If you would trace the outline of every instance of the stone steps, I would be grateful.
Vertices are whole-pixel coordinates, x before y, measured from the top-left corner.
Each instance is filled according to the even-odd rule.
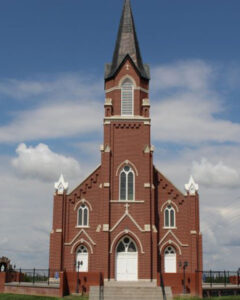
[[[99,287],[90,287],[89,300],[165,300],[163,299],[162,288],[160,287],[142,286],[104,286],[101,294],[101,291]],[[172,295],[171,288],[169,287],[165,287],[166,298],[167,300],[171,300],[172,299]]]

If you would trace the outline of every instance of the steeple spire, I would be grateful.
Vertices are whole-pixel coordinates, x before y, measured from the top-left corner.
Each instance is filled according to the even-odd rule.
[[[149,79],[149,69],[148,65],[143,65],[139,46],[135,27],[134,20],[131,7],[130,0],[125,0],[123,8],[122,16],[120,22],[118,34],[114,52],[112,62],[111,64],[106,65],[105,75],[105,79],[109,79],[114,75],[125,58],[129,55],[136,67],[140,74],[144,78]]]

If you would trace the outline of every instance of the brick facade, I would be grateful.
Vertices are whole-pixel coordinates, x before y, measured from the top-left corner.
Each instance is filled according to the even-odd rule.
[[[199,227],[199,200],[198,193],[184,195],[153,166],[153,154],[154,150],[151,144],[151,128],[149,94],[149,80],[143,77],[130,55],[126,55],[124,59],[114,75],[105,80],[105,89],[106,95],[104,125],[104,140],[101,149],[101,165],[68,195],[65,189],[63,193],[56,192],[54,196],[53,219],[53,226],[50,238],[50,252],[49,265],[50,269],[60,269],[69,272],[75,270],[76,252],[80,245],[84,245],[88,251],[88,272],[103,272],[106,280],[114,280],[116,276],[116,248],[120,240],[125,236],[130,236],[137,246],[138,258],[138,280],[155,280],[159,282],[159,275],[166,281],[166,285],[174,286],[174,290],[178,292],[182,289],[180,279],[183,272],[182,266],[184,262],[188,262],[187,270],[191,279],[192,293],[199,293],[201,282],[195,277],[195,270],[202,270],[202,239]],[[126,165],[132,168],[134,175],[134,201],[120,201],[119,180],[121,170]],[[134,90],[134,116],[121,116],[121,88],[123,81],[128,78],[133,82]],[[164,274],[164,250],[170,245],[176,250],[176,274]],[[174,228],[164,228],[164,210],[169,205],[174,208],[176,221]],[[89,212],[89,226],[85,227],[78,226],[78,210],[82,204],[87,205]],[[177,281],[179,286],[175,286]]]

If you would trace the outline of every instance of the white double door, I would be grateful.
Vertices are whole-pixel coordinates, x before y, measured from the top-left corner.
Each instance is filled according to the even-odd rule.
[[[76,262],[76,271],[83,272],[88,272],[88,253],[77,253]],[[78,270],[78,266],[79,264],[79,268]]]
[[[116,280],[119,281],[137,281],[138,279],[138,253],[136,252],[118,252],[120,253],[116,253]]]

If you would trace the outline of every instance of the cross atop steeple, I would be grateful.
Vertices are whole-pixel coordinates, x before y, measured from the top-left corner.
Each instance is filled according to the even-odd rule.
[[[114,52],[112,62],[112,64],[107,64],[105,74],[105,79],[109,79],[109,78],[113,77],[118,70],[121,64],[127,56],[130,56],[132,60],[140,74],[143,78],[150,79],[149,72],[149,68],[147,65],[143,65],[138,41],[135,27],[134,20],[131,7],[130,0],[125,0],[123,8],[122,16],[120,22],[118,34]]]

